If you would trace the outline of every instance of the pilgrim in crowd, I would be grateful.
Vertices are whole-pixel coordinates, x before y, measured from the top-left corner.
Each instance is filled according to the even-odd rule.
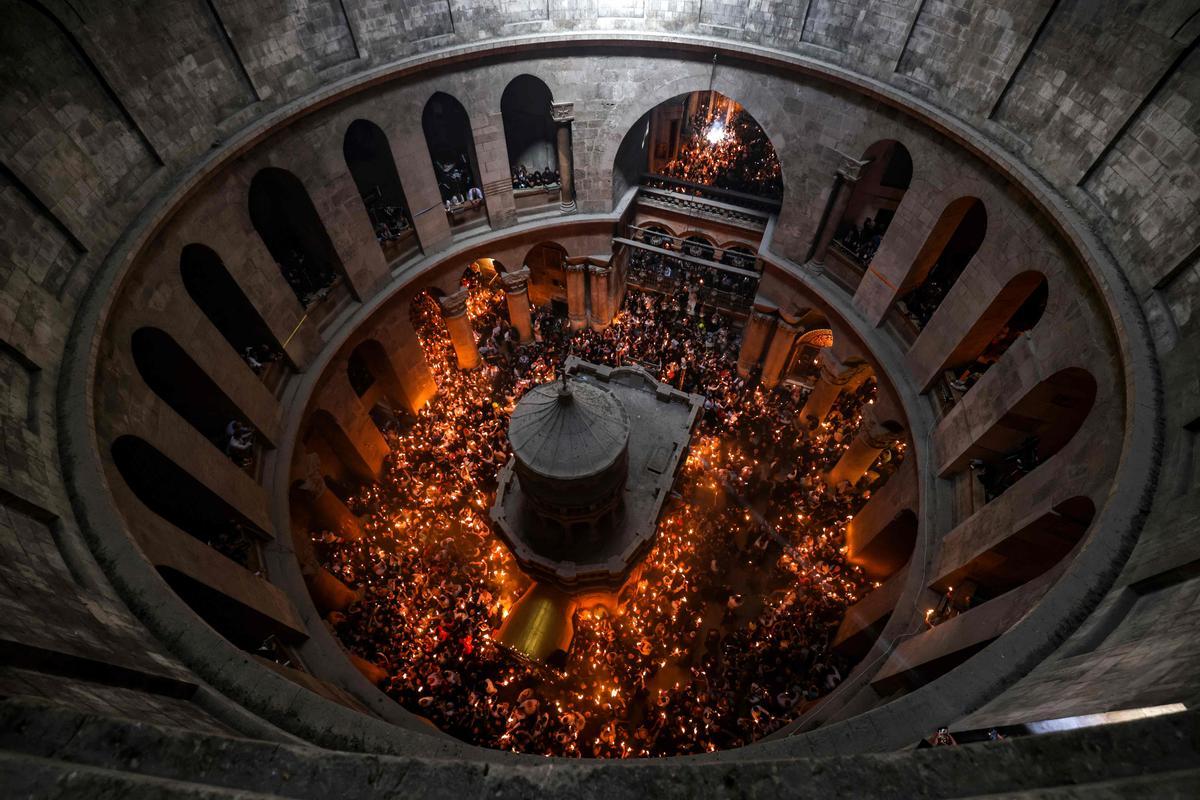
[[[559,171],[548,166],[541,170],[530,171],[524,164],[511,166],[512,176],[512,185],[514,189],[529,189],[534,188],[557,187],[560,181]]]
[[[471,273],[467,309],[488,362],[474,372],[459,371],[435,302],[425,293],[413,303],[414,324],[440,392],[418,415],[384,430],[391,449],[383,478],[350,499],[366,530],[359,540],[321,529],[312,534],[322,564],[362,598],[327,620],[346,648],[386,672],[383,688],[400,703],[466,741],[507,750],[563,756],[627,757],[698,753],[745,744],[774,731],[815,704],[846,676],[851,665],[830,646],[843,613],[873,586],[846,558],[845,524],[903,458],[903,443],[888,449],[860,482],[831,485],[823,477],[849,445],[876,390],[872,380],[841,396],[826,420],[799,418],[807,389],[791,384],[768,390],[735,371],[740,335],[734,318],[708,305],[690,307],[684,290],[662,294],[629,289],[617,320],[604,331],[575,331],[546,307],[535,309],[533,342],[520,342],[507,322],[502,291]],[[554,378],[570,354],[599,364],[642,367],[664,382],[707,398],[686,462],[660,521],[657,539],[621,608],[594,607],[577,613],[571,651],[555,664],[535,663],[498,645],[493,635],[529,583],[485,519],[495,495],[497,471],[508,460],[507,417],[524,390]]]

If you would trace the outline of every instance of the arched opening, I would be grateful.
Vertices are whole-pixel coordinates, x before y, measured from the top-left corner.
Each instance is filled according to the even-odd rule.
[[[272,362],[283,360],[285,355],[269,326],[229,272],[216,252],[201,244],[188,244],[181,250],[180,273],[183,284],[190,297],[231,346],[255,373],[265,377],[268,373]]]
[[[982,201],[973,197],[964,197],[951,202],[942,213],[917,256],[899,292],[899,306],[919,332],[923,330],[983,242],[987,229],[987,214]]]
[[[530,75],[520,75],[510,81],[501,98],[501,110],[512,180],[518,211],[558,202],[559,179],[556,140],[557,127],[551,115],[552,93],[543,81]]]
[[[206,623],[225,639],[244,651],[288,667],[293,666],[294,657],[288,645],[300,643],[302,637],[251,606],[239,602],[202,582],[169,567],[158,566],[158,573],[176,594]]]
[[[720,262],[725,265],[744,270],[756,270],[756,254],[754,249],[748,245],[742,244],[736,244],[726,247],[721,256]]]
[[[420,253],[420,248],[415,235],[410,211],[394,160],[389,140],[383,130],[370,121],[359,119],[349,124],[343,140],[343,155],[369,217],[376,237],[387,261],[391,263],[405,256]]]
[[[564,247],[554,242],[542,242],[532,247],[525,256],[524,264],[530,269],[529,287],[530,301],[535,305],[552,304],[556,313],[561,312],[561,316],[565,318],[567,314],[565,302],[566,298],[565,276],[562,268],[569,255]]]
[[[412,327],[416,334],[427,365],[439,390],[446,385],[451,375],[448,365],[453,359],[452,347],[438,301],[444,294],[440,289],[428,288],[421,290],[414,295],[409,304],[409,314]]]
[[[382,344],[377,340],[369,339],[356,346],[349,356],[347,364],[347,377],[353,390],[368,411],[372,420],[383,434],[396,430],[402,422],[408,403],[405,391]]]
[[[1000,291],[943,364],[944,378],[954,400],[969,390],[982,376],[1008,350],[1021,334],[1032,331],[1044,313],[1048,299],[1048,283],[1042,272],[1026,271],[1011,278]]]
[[[142,327],[131,336],[131,353],[139,373],[149,388],[191,426],[240,466],[249,466],[253,459],[254,433],[239,408],[175,340],[168,334],[157,328]]]
[[[848,561],[861,567],[872,579],[883,581],[895,574],[909,561],[916,541],[918,526],[917,517],[911,509],[903,509],[880,530],[869,536],[851,521],[847,528]]]
[[[237,563],[251,570],[259,569],[257,544],[265,535],[235,508],[154,447],[139,437],[125,434],[114,441],[110,450],[115,465],[125,483],[144,506],[168,523],[206,544]]]
[[[870,146],[864,153],[861,160],[867,162],[853,188],[841,219],[837,226],[831,250],[844,256],[858,267],[860,272],[870,264],[888,229],[899,205],[911,183],[914,167],[909,152],[900,142],[893,140],[882,140]]]
[[[648,160],[646,166],[651,174],[700,186],[779,200],[783,194],[782,171],[773,145],[763,129],[747,110],[731,98],[714,91],[697,91],[665,101],[650,112]]]
[[[951,568],[947,565],[937,564],[934,572],[938,577],[929,587],[942,597],[928,622],[936,624],[1022,586],[1045,573],[1074,551],[1082,540],[1095,515],[1095,505],[1088,497],[1078,496],[1064,501],[980,552],[970,556],[966,561]],[[964,554],[961,548],[943,548],[947,554],[961,558]]]
[[[1097,386],[1092,374],[1081,368],[1074,367],[1064,369],[1045,379],[1028,392],[976,441],[952,466],[947,474],[969,467],[983,486],[986,503],[998,497],[1068,444],[1087,418],[1096,398]]]
[[[709,260],[715,260],[715,248],[710,240],[706,237],[696,234],[692,234],[684,239],[681,249],[684,254],[694,257]]]
[[[249,193],[249,210],[253,225],[301,304],[306,307],[324,298],[344,269],[334,247],[305,187],[295,175],[283,169],[269,167],[259,171],[252,180]]]
[[[441,196],[452,226],[466,225],[483,219],[483,204],[482,187],[470,119],[465,109],[457,99],[443,92],[437,92],[429,98],[422,113],[422,126]]]
[[[306,450],[318,456],[326,485],[344,502],[348,502],[361,485],[372,483],[376,477],[373,470],[356,447],[345,430],[329,412],[319,409],[309,417],[308,429],[302,439]]]

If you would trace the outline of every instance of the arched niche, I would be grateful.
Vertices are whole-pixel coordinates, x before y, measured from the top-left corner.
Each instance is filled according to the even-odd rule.
[[[420,248],[417,242],[409,206],[399,177],[388,137],[378,125],[365,119],[357,119],[348,126],[343,139],[343,157],[360,195],[379,245],[389,263],[407,254],[420,253]]]
[[[952,201],[942,212],[914,261],[901,287],[899,300],[906,314],[918,330],[923,330],[983,242],[987,231],[987,213],[982,201],[973,197],[963,197]]]
[[[205,245],[193,243],[182,248],[180,259],[180,276],[188,295],[235,351],[249,363],[264,365],[275,358],[284,358],[285,354],[270,327],[230,273],[217,253]],[[265,372],[261,366],[256,372]]]
[[[942,369],[946,371],[952,389],[959,392],[969,391],[984,373],[1004,355],[1021,334],[1031,332],[1042,318],[1048,301],[1049,289],[1046,277],[1039,271],[1025,271],[1012,277],[997,294],[944,362]]]
[[[143,439],[132,435],[122,435],[111,444],[110,452],[113,462],[124,481],[142,505],[174,527],[188,534],[241,565],[251,569],[258,568],[257,543],[266,536],[235,508],[184,469]]]
[[[1059,371],[1039,382],[1006,411],[951,467],[948,474],[970,467],[984,487],[986,502],[994,500],[1065,447],[1085,422],[1094,404],[1097,393],[1097,384],[1091,373],[1080,367],[1071,367]]]
[[[516,182],[519,170],[523,167],[527,173],[557,171],[556,126],[551,116],[552,94],[548,86],[540,79],[531,75],[523,74],[516,77],[506,86],[501,99],[501,110],[509,163],[514,175],[514,188],[519,188]]]
[[[252,179],[248,199],[251,221],[301,305],[307,307],[322,299],[339,277],[344,277],[344,269],[323,223],[303,183],[290,171],[268,166],[260,171]]]
[[[843,214],[837,224],[834,241],[835,249],[863,268],[870,263],[882,242],[894,216],[910,185],[913,175],[913,163],[907,147],[895,140],[882,140],[873,144],[863,153],[861,160],[866,163],[852,189]]]
[[[169,334],[155,327],[141,327],[131,336],[131,354],[140,375],[150,389],[199,433],[232,458],[234,457],[227,448],[227,428],[231,422],[246,425],[245,415],[220,387]]]
[[[426,103],[422,115],[422,127],[443,202],[448,201],[455,197],[465,197],[471,187],[482,188],[470,119],[464,107],[456,98],[443,92],[435,92]]]

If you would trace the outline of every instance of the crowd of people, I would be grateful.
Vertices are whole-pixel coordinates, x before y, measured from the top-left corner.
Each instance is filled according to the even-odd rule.
[[[548,166],[541,170],[530,171],[524,164],[511,166],[512,176],[512,185],[514,190],[536,188],[557,187],[560,182],[559,171]]]
[[[627,757],[698,753],[745,744],[781,727],[837,685],[851,667],[830,646],[844,611],[873,586],[845,556],[844,525],[903,456],[902,444],[888,451],[860,483],[831,486],[822,477],[849,444],[875,391],[871,381],[841,396],[826,421],[798,418],[807,393],[796,385],[768,390],[738,375],[735,367],[740,335],[734,319],[710,307],[689,307],[687,295],[628,291],[622,311],[608,329],[573,331],[546,307],[535,309],[534,341],[521,343],[508,327],[502,291],[472,273],[467,308],[489,362],[473,372],[459,372],[435,303],[422,294],[413,303],[414,323],[440,392],[415,418],[384,430],[391,449],[384,477],[350,499],[366,533],[358,541],[315,530],[313,540],[323,564],[363,598],[328,621],[348,649],[386,671],[385,691],[405,706],[466,741],[507,750],[563,756]],[[497,469],[508,459],[507,417],[524,390],[555,377],[568,353],[601,365],[640,365],[675,387],[705,395],[704,410],[679,479],[660,521],[657,538],[620,609],[594,607],[576,614],[574,639],[563,670],[520,658],[497,643],[493,635],[529,583],[485,519],[495,493]]]
[[[688,308],[694,311],[696,305],[706,303],[738,308],[748,307],[752,302],[758,286],[758,278],[739,274],[660,253],[639,248],[631,248],[629,257],[628,280],[635,285],[669,288],[675,288],[688,294]]]
[[[835,234],[834,241],[841,249],[864,267],[869,266],[875,255],[888,228],[886,222],[877,226],[874,217],[868,217],[860,226],[851,221],[842,222]]]
[[[772,143],[759,125],[739,104],[715,92],[709,92],[693,115],[686,121],[677,155],[659,171],[661,175],[716,188],[777,199],[782,197],[783,187],[781,166]]]

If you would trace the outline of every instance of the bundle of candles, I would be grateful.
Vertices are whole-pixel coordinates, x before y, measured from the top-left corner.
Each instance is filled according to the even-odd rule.
[[[678,155],[661,170],[663,175],[719,188],[774,198],[782,197],[783,188],[780,164],[773,146],[761,127],[739,104],[715,92],[708,92],[696,112],[687,122]]]
[[[887,450],[859,486],[826,486],[821,477],[853,439],[862,407],[875,396],[872,382],[841,396],[825,424],[805,437],[796,418],[805,398],[801,388],[762,389],[739,378],[735,370],[738,336],[730,320],[716,312],[688,315],[685,299],[630,291],[617,321],[603,332],[571,332],[545,308],[536,310],[537,341],[514,347],[506,335],[503,294],[472,278],[468,311],[483,344],[496,347],[495,361],[471,373],[459,372],[435,302],[422,296],[413,301],[413,319],[440,393],[414,420],[385,432],[392,450],[383,479],[351,500],[367,534],[355,542],[321,530],[312,535],[325,566],[364,597],[331,621],[344,646],[387,671],[386,691],[402,704],[467,742],[521,752],[565,756],[629,757],[697,753],[745,744],[783,726],[835,686],[849,667],[829,647],[845,609],[871,588],[864,574],[845,560],[844,526],[903,453]],[[645,364],[660,379],[707,397],[702,420],[648,556],[624,607],[612,613],[598,608],[577,613],[575,637],[563,671],[518,659],[494,642],[493,635],[529,582],[485,521],[494,496],[497,470],[507,459],[507,417],[523,390],[554,377],[568,351],[597,364]]]

